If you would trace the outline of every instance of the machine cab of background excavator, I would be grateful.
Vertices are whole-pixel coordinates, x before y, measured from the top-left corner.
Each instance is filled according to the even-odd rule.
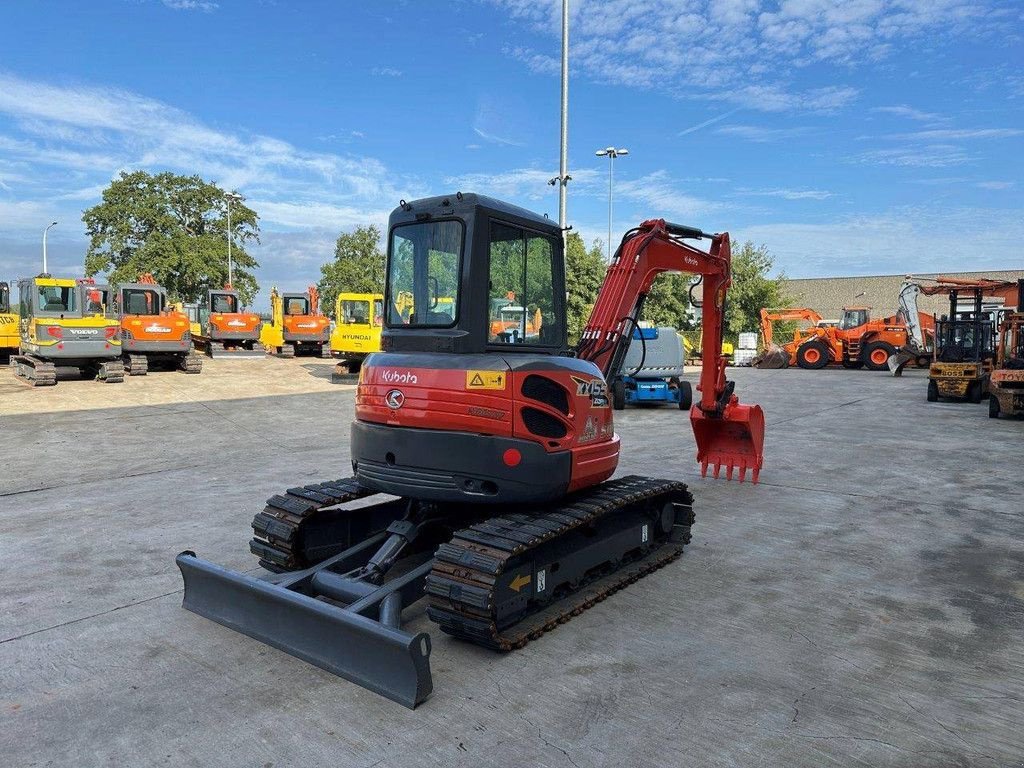
[[[128,284],[121,286],[118,297],[120,314],[137,315],[143,316],[150,315],[160,315],[166,307],[166,291],[154,285]]]
[[[561,231],[555,222],[521,208],[480,195],[459,193],[402,203],[390,216],[382,350],[390,352],[509,353],[560,354],[566,352],[564,255]]]
[[[843,309],[843,313],[838,326],[839,330],[850,330],[866,324],[869,320],[869,308],[865,307],[851,307]]]
[[[206,307],[211,313],[230,314],[239,312],[239,302],[237,293],[230,290],[210,290],[207,298]]]
[[[10,290],[7,282],[0,282],[0,313],[10,313]]]

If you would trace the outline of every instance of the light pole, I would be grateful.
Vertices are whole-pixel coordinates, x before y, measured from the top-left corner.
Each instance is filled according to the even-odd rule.
[[[56,226],[58,222],[56,220],[44,228],[42,244],[43,268],[43,274],[47,274],[47,234],[50,228]]]
[[[232,202],[241,202],[246,198],[235,192],[230,192],[225,194],[227,210],[227,228],[228,250],[228,285],[233,287],[232,239],[231,216],[231,206]]]
[[[611,259],[611,246],[613,211],[613,168],[615,158],[629,154],[628,149],[624,148],[607,147],[607,148],[595,151],[596,156],[609,158],[609,183],[608,206],[608,242],[607,247],[609,262]]]

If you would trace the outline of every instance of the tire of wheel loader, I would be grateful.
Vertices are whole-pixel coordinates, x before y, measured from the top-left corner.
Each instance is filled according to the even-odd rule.
[[[874,371],[882,371],[888,369],[888,358],[892,355],[896,353],[896,349],[891,345],[886,342],[878,341],[867,344],[862,353],[862,360],[868,369]]]
[[[679,409],[685,411],[690,409],[692,405],[692,387],[689,381],[681,381],[679,384]]]
[[[823,344],[814,340],[803,345],[798,348],[796,355],[797,363],[800,368],[814,370],[824,368],[829,363],[829,356],[827,347]]]
[[[1000,412],[1000,407],[998,398],[990,394],[988,412],[989,418],[998,419]]]
[[[938,401],[938,391],[937,384],[933,381],[929,381],[927,388],[927,402],[934,402]]]
[[[624,383],[620,380],[616,380],[612,385],[611,389],[612,399],[612,406],[614,410],[624,410],[626,399]]]

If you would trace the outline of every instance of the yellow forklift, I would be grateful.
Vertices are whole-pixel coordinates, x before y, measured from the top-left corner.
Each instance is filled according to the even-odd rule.
[[[1024,416],[1024,280],[1019,280],[1017,288],[1017,311],[1006,315],[1000,325],[996,362],[990,376],[989,389],[990,393],[989,406],[989,418],[997,418],[1001,415],[1008,416]]]
[[[16,377],[33,386],[50,386],[56,384],[58,368],[74,368],[83,374],[107,383],[123,382],[124,368],[121,358],[120,320],[110,314],[111,288],[90,281],[44,275],[19,280],[19,331],[20,353],[10,358]]]
[[[983,295],[990,289],[989,281],[970,282],[965,280],[949,289],[949,314],[936,321],[934,356],[929,371],[926,400],[933,403],[941,398],[979,403],[988,395],[990,377],[995,356],[995,326],[989,315],[982,312]],[[972,301],[971,308],[965,311],[960,297],[962,293],[969,295]]]

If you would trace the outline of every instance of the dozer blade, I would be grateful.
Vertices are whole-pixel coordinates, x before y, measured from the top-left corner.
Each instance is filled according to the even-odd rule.
[[[430,640],[428,633],[410,634],[350,610],[306,595],[279,584],[231,571],[196,557],[193,552],[185,551],[175,559],[184,579],[184,608],[304,660],[410,708],[414,708],[428,697],[433,689],[429,664]]]
[[[698,407],[691,408],[691,422],[697,446],[697,460],[701,467],[701,476],[706,476],[709,466],[713,467],[713,478],[719,478],[721,468],[725,466],[727,479],[732,481],[734,470],[739,470],[738,480],[743,483],[748,469],[752,472],[751,478],[754,483],[758,482],[763,460],[764,431],[765,427],[763,411],[758,405],[742,405],[732,402],[721,416],[708,416]]]

